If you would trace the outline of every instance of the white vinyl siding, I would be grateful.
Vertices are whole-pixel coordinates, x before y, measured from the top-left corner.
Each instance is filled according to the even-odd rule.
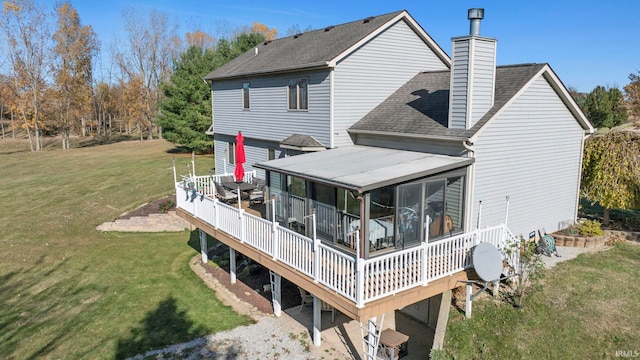
[[[420,71],[443,70],[449,69],[402,19],[375,37],[337,64],[334,73],[334,141],[333,146],[338,147],[353,144],[346,129],[355,123]]]
[[[329,70],[301,73],[297,75],[288,74],[255,78],[251,78],[251,111],[243,111],[239,92],[242,87],[243,80],[233,80],[214,82],[213,87],[214,130],[215,134],[234,135],[240,130],[245,137],[270,141],[279,142],[294,134],[303,134],[312,136],[322,143],[328,146],[330,141]],[[307,111],[289,111],[288,106],[288,86],[291,79],[307,79],[308,105]]]
[[[463,129],[472,127],[493,105],[495,78],[496,40],[474,37],[453,39],[453,50],[451,88],[450,119],[450,127]],[[469,117],[469,123],[466,122]]]
[[[545,78],[540,76],[511,104],[482,130],[475,144],[476,156],[472,222],[475,228],[478,212],[478,202],[482,200],[481,227],[503,223],[505,219],[506,196],[510,196],[508,226],[515,235],[527,236],[530,231],[546,229],[548,233],[558,230],[563,222],[575,220],[582,147],[583,130]]]
[[[455,128],[462,129],[466,128],[466,119],[468,95],[468,84],[469,56],[470,50],[468,41],[453,41],[452,68],[452,72],[450,90],[450,128]]]

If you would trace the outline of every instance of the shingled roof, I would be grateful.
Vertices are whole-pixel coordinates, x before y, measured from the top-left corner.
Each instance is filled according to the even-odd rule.
[[[419,73],[359,121],[349,128],[350,133],[410,134],[445,139],[467,139],[474,134],[488,121],[521,89],[547,64],[522,64],[520,65],[498,66],[496,70],[496,76],[494,106],[470,129],[451,129],[447,127],[449,107],[450,70]]]
[[[205,76],[205,80],[214,80],[288,71],[313,68],[328,67],[330,62],[342,55],[353,46],[378,30],[389,25],[390,21],[404,13],[407,20],[414,27],[419,27],[406,11],[402,10],[347,23],[307,32],[292,36],[283,37],[270,42],[265,42],[260,44]],[[429,46],[433,48],[435,53],[440,55],[445,62],[449,62],[449,58],[443,50],[420,28],[419,32],[423,34]]]

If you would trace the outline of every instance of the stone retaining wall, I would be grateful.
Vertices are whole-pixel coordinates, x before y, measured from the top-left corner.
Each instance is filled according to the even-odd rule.
[[[581,247],[596,247],[604,245],[605,241],[612,235],[616,236],[622,239],[631,241],[640,242],[640,232],[623,231],[615,230],[605,230],[603,236],[586,237],[582,236],[578,236],[555,233],[551,234],[554,239],[556,246]]]

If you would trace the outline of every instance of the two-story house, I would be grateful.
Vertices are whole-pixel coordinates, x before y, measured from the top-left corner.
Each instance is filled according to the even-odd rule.
[[[217,170],[221,173],[224,168],[233,169],[233,150],[236,134],[241,130],[245,138],[246,170],[253,170],[252,164],[307,151],[354,144],[346,130],[419,72],[450,69],[450,59],[446,54],[406,11],[400,11],[265,42],[212,72],[204,78],[212,83],[213,127]]]
[[[245,135],[246,168],[267,181],[269,217],[265,220],[215,200],[215,196],[178,196],[179,214],[207,233],[272,270],[275,286],[282,276],[314,295],[314,343],[318,344],[320,300],[361,322],[441,295],[473,276],[470,255],[477,244],[487,241],[501,251],[505,261],[517,270],[517,256],[509,258],[507,249],[519,236],[541,228],[551,232],[564,227],[576,219],[583,141],[594,130],[548,64],[496,65],[496,39],[480,36],[479,25],[483,12],[472,8],[470,35],[453,38],[451,60],[405,10],[263,43],[207,76],[213,95],[213,121],[217,169],[233,170],[235,135],[239,130]],[[215,179],[206,176],[195,180],[206,183]],[[176,183],[178,194],[184,193],[183,183]],[[274,307],[281,294],[274,292]]]

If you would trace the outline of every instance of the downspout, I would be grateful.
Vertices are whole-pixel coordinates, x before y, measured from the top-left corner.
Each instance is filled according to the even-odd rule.
[[[215,154],[216,154],[215,147],[215,141],[214,120],[214,102],[213,81],[210,82],[205,79],[202,80],[209,86],[210,90],[211,111],[212,113],[211,117],[212,125],[211,129],[213,130],[213,135],[212,135],[214,139],[213,148],[214,163],[215,169],[218,169],[217,164],[216,165],[217,160]]]
[[[584,146],[586,139],[593,135],[592,133],[588,133],[583,136],[581,142],[581,150],[580,157],[579,166],[578,170],[579,174],[577,182],[577,190],[576,203],[574,208],[574,212],[573,223],[576,224],[578,217],[578,212],[580,199],[581,187],[582,172],[584,153]]]
[[[335,127],[334,108],[334,72],[336,71],[331,67],[329,76],[330,80],[330,90],[329,125],[329,137],[330,141],[329,144],[329,148],[332,149],[335,147],[335,135],[334,131]]]
[[[472,227],[472,220],[474,199],[475,181],[475,160],[467,169],[467,180],[466,191],[465,210],[467,210],[465,213],[465,227],[464,232],[470,232]],[[462,144],[467,151],[467,157],[476,159],[476,152],[473,144],[469,139],[462,141]]]

